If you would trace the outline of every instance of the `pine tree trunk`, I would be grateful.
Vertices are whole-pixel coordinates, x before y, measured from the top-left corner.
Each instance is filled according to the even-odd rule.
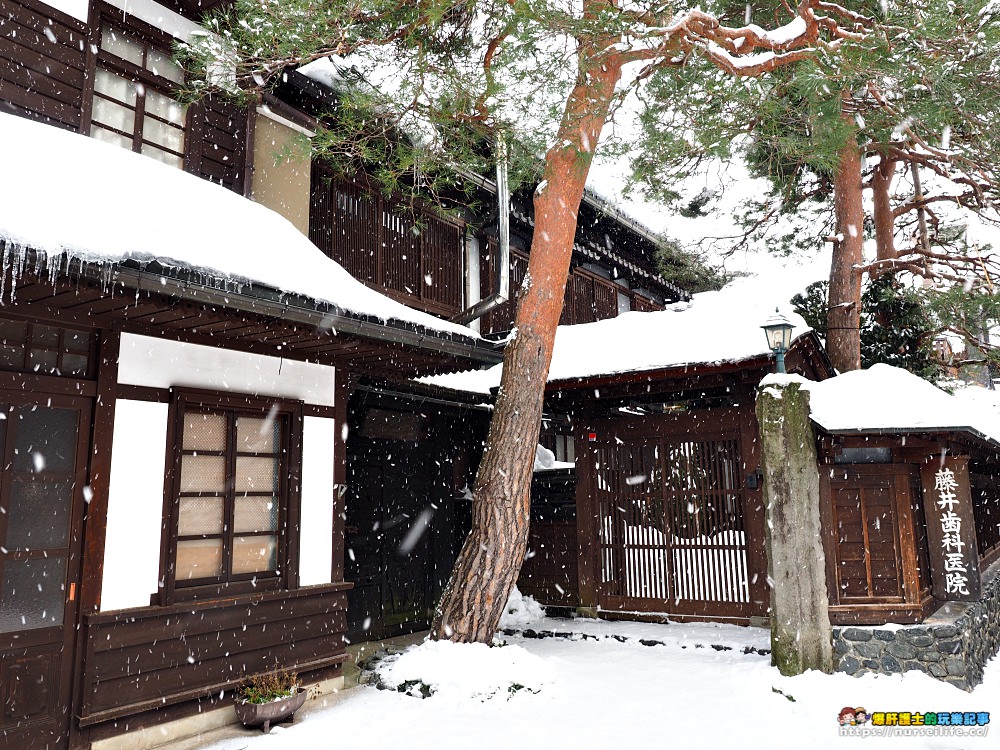
[[[836,230],[838,237],[834,244],[829,287],[829,301],[827,351],[833,365],[840,372],[860,369],[860,332],[861,274],[859,270],[863,257],[863,230],[864,216],[862,200],[862,176],[860,151],[856,138],[853,134],[842,148],[834,180],[834,195]]]
[[[543,179],[534,195],[535,223],[527,274],[516,313],[514,338],[506,347],[501,385],[485,449],[474,485],[472,526],[437,608],[431,630],[432,638],[466,642],[491,642],[508,597],[515,584],[527,548],[532,470],[541,421],[545,386],[563,301],[577,223],[577,215],[589,169],[621,71],[620,65],[599,61],[597,51],[603,48],[596,42],[580,47],[578,80],[566,104],[555,146],[546,153]]]
[[[873,174],[871,183],[873,195],[873,213],[876,244],[876,260],[881,261],[890,261],[896,258],[894,238],[895,219],[890,201],[890,191],[897,164],[895,160],[883,156]],[[870,275],[874,278],[892,272],[892,265],[878,265]]]

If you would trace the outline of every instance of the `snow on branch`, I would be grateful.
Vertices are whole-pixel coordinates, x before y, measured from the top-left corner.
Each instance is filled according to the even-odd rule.
[[[647,13],[633,14],[623,11],[637,26],[630,31],[627,42],[619,42],[609,47],[609,52],[623,63],[644,60],[656,60],[665,65],[682,65],[688,53],[697,52],[728,74],[739,76],[757,76],[814,54],[817,48],[835,49],[846,39],[862,39],[875,24],[872,20],[837,5],[816,0],[800,0],[794,19],[770,31],[754,24],[735,28],[724,26],[716,16],[699,10],[692,10],[678,17],[663,18]]]

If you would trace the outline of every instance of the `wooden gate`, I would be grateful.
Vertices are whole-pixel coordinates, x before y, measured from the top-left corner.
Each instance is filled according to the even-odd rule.
[[[725,618],[747,618],[751,613],[751,580],[745,519],[747,469],[741,454],[740,432],[733,433],[664,435],[598,444],[593,453],[594,469],[592,490],[598,516],[599,572],[599,602],[602,609]]]

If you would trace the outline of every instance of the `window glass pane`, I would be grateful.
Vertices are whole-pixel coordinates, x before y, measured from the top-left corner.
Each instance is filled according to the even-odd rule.
[[[136,87],[132,81],[108,71],[98,68],[95,73],[95,91],[114,101],[133,107],[136,103]]]
[[[175,154],[167,152],[153,145],[143,143],[141,149],[141,153],[165,164],[172,167],[179,168],[183,168],[183,158]]]
[[[31,349],[29,355],[29,362],[28,366],[31,371],[42,373],[54,373],[58,368],[58,351],[43,349]]]
[[[206,535],[217,535],[223,532],[224,497],[182,497],[180,501],[178,531],[179,536]]]
[[[226,478],[225,473],[226,458],[219,456],[206,456],[184,455],[182,459],[180,489],[181,493],[198,492],[208,492],[221,493],[225,491]]]
[[[136,39],[124,33],[119,29],[112,27],[105,27],[102,31],[101,48],[120,58],[128,61],[140,67],[143,65],[143,59],[144,45]]]
[[[70,482],[46,482],[39,479],[26,477],[12,480],[10,486],[10,503],[6,547],[12,550],[46,549],[66,547],[68,543],[74,484]]]
[[[184,418],[184,428],[183,449],[188,450],[213,451],[224,451],[226,446],[227,422],[225,415],[221,414],[194,412],[186,412]]]
[[[95,96],[93,110],[93,121],[127,133],[134,133],[135,123],[135,112],[130,109]]]
[[[94,123],[91,128],[91,136],[98,140],[113,144],[129,150],[132,150],[132,139],[111,132]]]
[[[259,492],[276,493],[278,484],[278,461],[276,457],[264,456],[237,456],[236,461],[236,492]]]
[[[90,358],[86,355],[65,353],[62,359],[63,363],[61,369],[61,374],[72,376],[86,376]]]
[[[276,570],[276,536],[262,536],[235,537],[233,553],[232,571],[234,575]]]
[[[91,347],[91,336],[85,333],[72,331],[65,331],[64,342],[66,349],[76,352],[80,352],[89,354]]]
[[[33,345],[37,346],[55,349],[59,348],[59,329],[54,327],[35,324],[32,328],[31,336]]]
[[[237,451],[244,452],[275,453],[280,437],[281,420],[274,418],[253,418],[240,416],[237,420]]]
[[[156,91],[147,88],[145,106],[145,111],[161,118],[181,127],[185,125],[185,114],[183,106],[174,100]]]
[[[222,552],[223,548],[221,539],[207,539],[203,540],[187,540],[177,542],[176,580],[180,581],[206,577],[219,577],[222,573]]]
[[[15,410],[17,418],[14,425],[16,432],[13,468],[15,472],[29,474],[43,471],[49,474],[60,472],[71,478],[74,468],[74,454],[77,436],[77,412],[71,409],[22,407]]]
[[[27,333],[27,323],[8,320],[0,320],[0,338],[4,343],[9,344],[17,342],[21,343],[25,342]]]
[[[255,497],[238,497],[235,502],[234,525],[234,532],[238,533],[259,532],[276,530],[277,526],[278,504],[277,498],[269,497]]]
[[[184,133],[182,129],[147,116],[143,121],[143,140],[177,152],[183,151]]]
[[[168,79],[176,83],[183,83],[184,78],[183,69],[172,60],[169,54],[163,53],[155,49],[149,48],[147,52],[147,59],[146,68],[155,74]]]
[[[0,368],[7,369],[21,369],[25,367],[24,358],[25,353],[23,346],[11,345],[0,345]]]
[[[62,625],[65,597],[65,580],[66,562],[63,556],[50,557],[27,560],[5,560],[2,589],[0,593],[0,631],[6,632]]]

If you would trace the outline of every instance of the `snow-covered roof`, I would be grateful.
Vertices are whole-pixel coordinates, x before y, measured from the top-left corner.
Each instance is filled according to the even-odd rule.
[[[821,382],[809,382],[811,417],[814,422],[828,432],[840,434],[937,432],[950,431],[967,432],[1000,445],[1000,419],[994,411],[963,397],[953,396],[910,372],[880,363],[866,370],[851,371]],[[762,382],[763,387],[781,376],[769,376]]]
[[[100,263],[118,263],[127,260],[201,272],[225,281],[250,282],[333,305],[349,314],[412,324],[429,331],[477,339],[479,335],[465,327],[413,310],[363,285],[322,252],[282,216],[227,189],[141,155],[76,134],[0,112],[0,240],[10,248],[29,248],[53,258],[60,256]]]
[[[676,304],[661,312],[627,312],[617,317],[593,323],[558,327],[548,382],[699,365],[746,361],[771,354],[761,326],[777,307],[793,324],[793,340],[812,330],[786,302],[800,287],[793,287],[793,291],[776,284],[765,284],[756,279],[740,279],[720,291],[695,294],[691,302]],[[457,390],[485,393],[499,384],[502,364],[489,369],[429,377],[424,381]]]

